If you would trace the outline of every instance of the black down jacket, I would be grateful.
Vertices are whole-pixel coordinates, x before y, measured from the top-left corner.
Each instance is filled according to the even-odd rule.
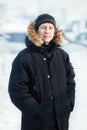
[[[68,117],[71,111],[73,110],[75,97],[75,83],[74,78],[75,76],[74,71],[69,59],[69,55],[63,50],[58,46],[53,46],[48,52],[45,46],[39,47],[35,46],[30,40],[30,45],[25,49],[20,52],[14,60],[13,62],[12,69],[9,82],[9,93],[12,101],[15,105],[15,106],[21,110],[22,114],[22,130],[37,130],[42,129],[45,125],[46,119],[44,119],[45,108],[44,108],[50,99],[53,100],[56,117],[56,119],[59,124],[64,117]]]

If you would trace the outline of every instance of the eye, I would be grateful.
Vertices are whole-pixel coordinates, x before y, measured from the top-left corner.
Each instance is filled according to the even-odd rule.
[[[42,27],[41,28],[41,29],[45,29],[47,27],[44,26]]]
[[[49,28],[50,29],[54,29],[51,25]]]

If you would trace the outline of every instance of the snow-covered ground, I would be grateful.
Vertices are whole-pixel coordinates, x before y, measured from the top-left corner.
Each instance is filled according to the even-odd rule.
[[[71,61],[73,65],[75,70],[76,76],[75,81],[76,79],[76,98],[74,110],[71,114],[70,119],[70,126],[69,130],[87,130],[87,75],[87,48],[74,44],[66,44],[68,45],[64,45],[64,49],[69,53]],[[9,46],[8,48],[8,45],[6,46],[3,45],[2,50],[0,47],[0,130],[20,130],[21,124],[21,113],[11,102],[8,93],[8,84],[9,76],[11,68],[11,65],[13,60],[17,54],[19,50],[20,50],[25,46],[21,46],[20,48],[20,45],[16,46],[13,47],[17,48],[19,47],[19,49],[13,53],[14,52],[10,50],[13,49]],[[1,48],[1,44],[0,46]]]
[[[85,46],[79,46],[74,44],[72,45],[65,46],[65,51],[66,49],[69,54],[70,54],[70,58],[75,70],[76,76],[75,81],[76,79],[76,98],[74,111],[71,113],[70,122],[70,129],[68,130],[87,130],[87,122],[86,124],[87,120],[87,75],[86,77],[87,73],[87,48],[83,47]]]

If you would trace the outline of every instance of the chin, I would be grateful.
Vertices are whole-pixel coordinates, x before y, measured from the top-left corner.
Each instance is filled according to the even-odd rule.
[[[43,42],[48,43],[52,40],[46,40]]]

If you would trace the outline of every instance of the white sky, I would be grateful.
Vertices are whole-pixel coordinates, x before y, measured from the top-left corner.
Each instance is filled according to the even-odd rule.
[[[59,0],[61,1],[55,0],[45,0],[47,1],[43,0],[21,0],[23,1],[19,0],[0,0],[0,2],[4,3],[8,5],[8,9],[13,9],[15,12],[18,8],[18,10],[22,9],[23,11],[26,7],[26,9],[29,13],[29,14],[33,15],[37,15],[38,13],[47,12],[51,13],[57,17],[60,17],[60,15],[64,15],[64,12],[68,11],[67,14],[68,19],[71,20],[75,18],[83,18],[87,16],[87,0]],[[62,11],[60,14],[61,9]]]

